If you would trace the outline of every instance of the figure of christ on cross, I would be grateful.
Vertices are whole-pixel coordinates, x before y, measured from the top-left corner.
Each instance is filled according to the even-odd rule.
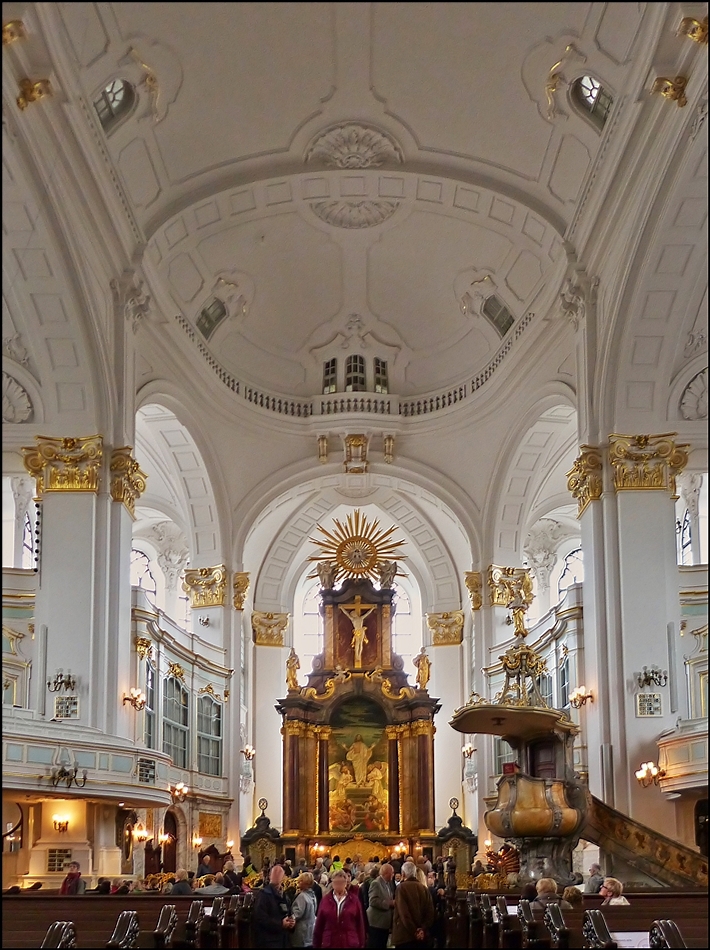
[[[368,643],[364,621],[375,610],[378,605],[362,604],[360,595],[356,595],[353,604],[339,605],[342,612],[346,615],[353,625],[353,636],[351,642],[354,652],[354,669],[362,669],[362,654],[364,645]]]

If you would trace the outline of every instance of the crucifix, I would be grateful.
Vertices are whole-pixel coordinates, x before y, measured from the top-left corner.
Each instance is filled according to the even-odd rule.
[[[378,605],[362,604],[361,595],[356,595],[352,604],[339,605],[341,611],[346,615],[353,625],[353,636],[350,644],[354,649],[354,669],[362,669],[362,653],[364,645],[368,643],[364,621],[375,610]]]

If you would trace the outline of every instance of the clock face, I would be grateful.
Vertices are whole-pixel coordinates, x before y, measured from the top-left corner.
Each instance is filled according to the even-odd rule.
[[[451,810],[455,810],[459,807],[459,803],[460,804],[458,799],[454,797],[452,797],[449,801],[449,806],[453,809]]]
[[[266,798],[260,798],[257,803],[259,808],[261,811],[265,811],[268,806],[268,802]]]

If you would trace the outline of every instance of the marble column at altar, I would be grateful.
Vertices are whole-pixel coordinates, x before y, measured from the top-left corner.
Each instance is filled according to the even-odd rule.
[[[401,833],[402,829],[399,772],[399,746],[400,726],[386,726],[386,733],[388,740],[388,805],[389,809],[388,820],[388,830],[392,832]]]
[[[317,783],[316,787],[317,799],[316,808],[317,822],[315,830],[316,836],[325,832],[329,829],[329,797],[328,744],[332,731],[329,726],[320,726],[315,729],[317,740]]]
[[[284,768],[283,835],[298,835],[301,830],[299,826],[301,797],[301,738],[305,736],[306,726],[304,722],[286,719],[281,733],[284,738]]]
[[[40,671],[38,689],[44,693],[45,702],[37,704],[52,719],[56,712],[85,726],[134,739],[135,719],[120,702],[121,693],[136,684],[127,682],[130,668],[130,638],[121,634],[130,628],[130,577],[125,567],[130,558],[133,511],[136,499],[145,488],[145,478],[127,447],[106,452],[101,435],[63,438],[36,437],[36,445],[22,449],[25,466],[36,482],[36,495],[42,506],[41,561],[34,622],[43,637],[46,629],[46,668]],[[76,689],[56,694],[48,693],[45,681],[70,666]]]
[[[414,826],[422,833],[433,834],[435,822],[434,777],[434,734],[436,730],[434,724],[429,720],[416,720],[411,724],[412,739],[416,746],[416,757],[417,761],[416,778],[414,793],[417,812],[417,819]]]

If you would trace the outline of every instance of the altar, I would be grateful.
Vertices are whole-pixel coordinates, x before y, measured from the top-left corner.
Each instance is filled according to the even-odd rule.
[[[275,706],[283,718],[283,847],[294,848],[300,858],[335,848],[342,858],[356,853],[385,856],[396,846],[420,853],[434,844],[434,716],[441,706],[427,691],[431,662],[423,649],[415,659],[418,675],[413,685],[391,645],[397,563],[387,558],[402,544],[385,538],[356,511],[344,524],[336,523],[335,542],[315,540],[323,549],[317,560],[323,630],[323,652],[315,658],[305,686],[297,681],[298,658],[292,649],[286,668],[287,695]]]

